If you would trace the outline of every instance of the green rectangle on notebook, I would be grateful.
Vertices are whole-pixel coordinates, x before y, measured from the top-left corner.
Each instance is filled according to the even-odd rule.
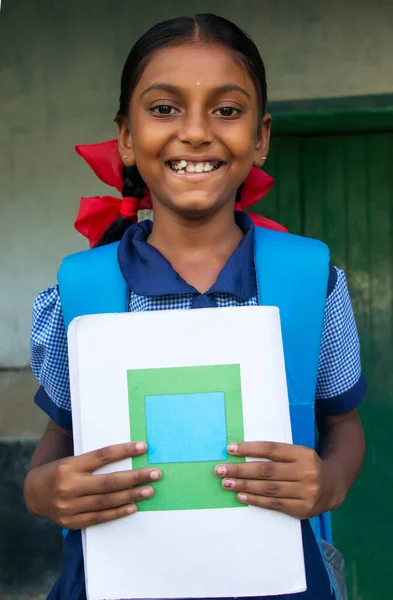
[[[244,441],[240,365],[221,365],[129,370],[127,374],[130,418],[131,440],[142,440],[149,444],[146,414],[146,398],[154,397],[154,404],[149,406],[149,415],[155,406],[159,407],[159,420],[150,417],[150,435],[155,444],[154,455],[181,456],[181,447],[174,448],[177,442],[184,444],[184,436],[176,435],[176,429],[181,421],[192,413],[200,438],[190,435],[190,442],[195,444],[198,439],[206,439],[209,434],[213,436],[220,432],[219,444]],[[226,455],[224,447],[222,455],[228,457],[214,461],[198,460],[197,448],[192,452],[193,462],[170,462],[151,464],[148,453],[133,459],[133,469],[156,466],[164,472],[162,479],[154,485],[156,495],[152,498],[139,503],[140,511],[203,509],[241,507],[246,506],[237,502],[234,493],[222,489],[220,479],[215,476],[213,471],[216,464],[244,462],[245,458]],[[216,409],[216,417],[203,411],[209,411],[208,399],[216,400],[220,397],[220,393],[224,395],[225,412]],[[184,397],[184,416],[165,411],[165,403],[169,401],[168,408],[175,406],[177,411],[181,411],[182,403],[173,401],[175,396]],[[189,402],[193,396],[198,400],[201,411],[190,412]],[[183,420],[184,425],[192,433],[193,424]],[[157,427],[158,422],[160,430],[156,435],[152,436],[152,426]],[[157,448],[157,444],[168,444],[167,448]],[[159,396],[162,396],[163,406],[159,405]],[[221,418],[225,419],[225,424],[217,421]],[[224,441],[222,433],[224,427],[226,434]],[[201,450],[201,457],[207,454]]]

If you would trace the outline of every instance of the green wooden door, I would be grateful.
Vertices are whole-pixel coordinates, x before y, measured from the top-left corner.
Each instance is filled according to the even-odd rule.
[[[361,341],[363,368],[369,387],[367,398],[360,410],[367,437],[367,456],[364,470],[342,507],[333,516],[334,542],[345,555],[351,600],[387,600],[393,597],[393,517],[391,509],[393,502],[393,359],[392,332],[393,166],[393,133],[366,133],[362,134],[310,136],[278,136],[273,139],[265,170],[277,179],[273,190],[258,204],[257,211],[284,224],[293,232],[321,239],[329,245],[333,263],[346,271]]]

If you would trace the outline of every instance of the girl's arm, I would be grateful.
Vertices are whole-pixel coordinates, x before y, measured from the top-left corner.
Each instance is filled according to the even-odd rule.
[[[215,473],[223,479],[223,488],[238,492],[238,499],[243,502],[284,512],[301,519],[307,518],[337,507],[341,504],[360,471],[364,459],[365,443],[363,430],[358,413],[355,408],[363,399],[366,389],[361,372],[360,347],[354,316],[344,273],[331,265],[329,276],[329,282],[320,352],[315,400],[316,414],[325,416],[318,423],[321,433],[318,452],[304,446],[262,442],[235,444],[236,450],[228,450],[231,454],[269,460],[265,461],[217,466]]]
[[[30,465],[29,471],[35,468],[53,461],[73,455],[73,445],[72,432],[58,426],[53,420],[49,419],[48,425],[33,454]]]
[[[24,487],[24,494],[27,507],[32,514],[41,515],[69,529],[78,529],[105,522],[131,514],[137,510],[135,502],[152,496],[155,490],[149,484],[161,478],[161,471],[152,468],[91,475],[105,465],[142,454],[146,451],[146,443],[127,443],[100,449],[78,456],[73,456],[73,443],[70,431],[60,427],[70,420],[71,410],[68,374],[68,362],[67,339],[58,287],[54,286],[39,294],[34,304],[31,343],[31,366],[41,386],[36,398],[37,404],[50,415],[59,415],[58,424],[51,420],[34,453]],[[68,419],[62,419],[67,413]]]
[[[320,444],[320,455],[323,461],[326,479],[331,481],[332,495],[336,500],[332,508],[339,506],[344,500],[349,490],[357,478],[363,465],[365,454],[365,437],[358,411],[356,409],[340,415],[324,417],[323,428]]]
[[[126,443],[103,448],[78,456],[73,456],[73,443],[70,431],[61,428],[54,421],[49,421],[48,427],[40,440],[34,453],[24,487],[24,495],[27,507],[32,514],[43,516],[68,529],[79,529],[120,518],[136,512],[137,508],[135,502],[151,497],[155,491],[149,484],[160,479],[162,474],[158,469],[149,468],[124,471],[91,476],[94,472],[106,465],[142,454],[148,449],[144,442]]]
[[[323,435],[321,441],[321,455],[309,447],[272,442],[247,442],[228,445],[228,452],[233,455],[267,460],[237,464],[218,465],[215,470],[216,475],[224,480],[222,484],[224,488],[238,493],[237,497],[240,502],[285,513],[300,519],[306,519],[339,507],[359,473],[363,463],[365,451],[365,443],[363,429],[356,409],[341,415],[326,417]]]

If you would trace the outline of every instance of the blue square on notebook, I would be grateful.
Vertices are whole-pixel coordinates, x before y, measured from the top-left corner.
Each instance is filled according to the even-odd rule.
[[[150,464],[170,463],[215,461],[226,460],[228,456],[226,450],[227,440],[225,406],[225,396],[223,392],[209,392],[184,394],[145,396],[145,403],[148,450],[148,459]]]

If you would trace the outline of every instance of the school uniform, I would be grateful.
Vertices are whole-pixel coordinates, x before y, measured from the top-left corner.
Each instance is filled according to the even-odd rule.
[[[245,234],[240,244],[230,257],[220,273],[215,284],[203,295],[179,276],[161,253],[146,242],[152,228],[152,221],[144,221],[129,228],[120,243],[118,254],[119,266],[129,288],[129,312],[144,311],[258,305],[257,290],[253,258],[254,226],[247,213],[235,212],[236,222]],[[359,341],[344,273],[331,265],[330,269],[318,372],[315,406],[317,421],[327,415],[339,415],[353,409],[362,401],[366,388],[361,372]],[[41,385],[35,397],[36,402],[60,427],[72,429],[68,369],[67,342],[58,289],[55,285],[39,294],[34,305],[31,344],[31,363],[33,371]],[[330,600],[333,596],[328,575],[309,521],[301,522],[306,570],[307,591],[303,593],[270,597],[285,600]],[[85,600],[83,558],[80,531],[70,531],[64,542],[64,564],[62,574],[49,595],[49,600]]]

